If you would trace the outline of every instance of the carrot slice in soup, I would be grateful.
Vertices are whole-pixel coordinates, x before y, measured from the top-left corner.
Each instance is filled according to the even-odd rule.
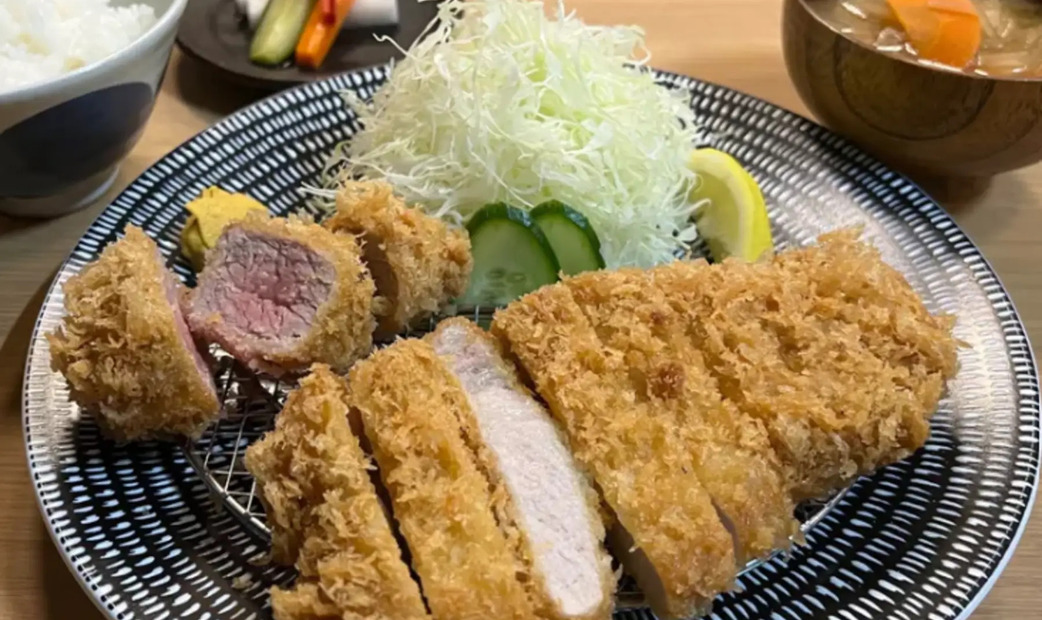
[[[977,54],[982,36],[979,14],[971,0],[886,0],[907,35],[910,42],[921,58],[960,68],[966,67]]]

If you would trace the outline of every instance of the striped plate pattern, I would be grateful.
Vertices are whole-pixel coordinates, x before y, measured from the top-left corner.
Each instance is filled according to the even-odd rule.
[[[931,310],[957,315],[956,335],[970,345],[960,353],[961,370],[935,416],[929,445],[911,458],[858,481],[807,534],[807,545],[743,574],[737,591],[718,598],[714,619],[804,618],[965,618],[980,601],[1012,553],[1027,520],[1038,482],[1040,404],[1037,374],[1028,339],[1010,299],[983,256],[946,213],[911,183],[820,126],[747,95],[681,76],[659,73],[662,84],[692,93],[692,105],[704,129],[703,142],[733,154],[757,177],[769,202],[774,236],[780,247],[808,244],[823,231],[857,224],[923,296]],[[156,239],[173,269],[189,284],[193,273],[177,251],[184,204],[209,185],[249,193],[280,214],[306,208],[298,187],[318,179],[326,153],[359,128],[339,94],[350,89],[367,98],[387,77],[382,66],[285,91],[236,113],[183,144],[140,176],[98,217],[62,267],[41,309],[27,362],[23,398],[23,420],[30,471],[48,527],[73,573],[107,616],[119,619],[268,619],[266,588],[293,579],[290,572],[263,564],[266,541],[228,509],[228,490],[204,483],[178,445],[150,443],[121,446],[103,440],[92,420],[70,402],[64,380],[50,369],[46,334],[62,317],[61,283],[91,260],[131,222]],[[645,609],[618,611],[617,618],[652,619]]]

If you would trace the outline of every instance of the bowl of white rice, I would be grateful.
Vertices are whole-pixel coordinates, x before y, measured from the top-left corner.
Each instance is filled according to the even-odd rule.
[[[178,23],[188,0],[0,0],[0,214],[48,218],[89,205],[113,183],[120,160],[134,147],[146,123],[165,72]]]

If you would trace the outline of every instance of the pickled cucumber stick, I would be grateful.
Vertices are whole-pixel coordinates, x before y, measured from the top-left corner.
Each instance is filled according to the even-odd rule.
[[[266,9],[251,43],[250,52],[250,60],[257,64],[273,66],[280,65],[291,57],[301,33],[315,3],[314,0],[272,0]]]

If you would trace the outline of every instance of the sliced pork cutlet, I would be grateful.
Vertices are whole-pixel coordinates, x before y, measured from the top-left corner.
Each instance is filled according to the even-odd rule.
[[[348,422],[349,407],[346,382],[324,365],[317,365],[289,395],[272,431],[246,450],[246,467],[253,473],[272,533],[272,557],[277,563],[296,565],[300,576],[292,589],[273,588],[271,594],[275,620],[316,620],[330,618],[378,618],[388,620],[428,618],[417,584],[411,577],[369,474],[370,464]]]
[[[951,334],[952,318],[932,316],[901,274],[883,262],[875,248],[857,241],[857,232],[847,231],[823,237],[819,245],[780,254],[770,262],[751,264],[730,261],[714,266],[686,261],[656,268],[649,273],[656,286],[663,290],[677,312],[685,316],[692,342],[701,350],[724,395],[742,411],[764,423],[777,454],[787,469],[796,500],[823,496],[857,476],[908,456],[927,441],[930,420],[949,378],[955,373],[957,344]]]
[[[478,456],[480,465],[506,502],[497,510],[501,520],[519,534],[518,549],[529,572],[529,590],[541,619],[610,619],[616,582],[604,544],[604,529],[598,509],[598,500],[586,477],[580,472],[559,431],[543,406],[520,384],[514,366],[501,356],[497,342],[473,322],[460,318],[443,321],[426,339],[460,382],[474,416],[461,415],[467,441]]]
[[[218,344],[251,369],[276,376],[303,373],[314,363],[325,363],[341,373],[370,351],[375,323],[372,313],[374,284],[361,260],[361,249],[352,237],[335,234],[303,218],[272,218],[253,213],[247,219],[227,227],[208,257],[196,289],[191,294],[187,318],[193,333],[201,339]]]
[[[648,402],[650,415],[658,416],[674,432],[692,458],[693,469],[735,535],[737,560],[740,564],[789,546],[791,537],[799,533],[799,525],[793,516],[794,507],[780,465],[761,422],[739,412],[732,403],[722,400],[715,380],[707,370],[701,355],[690,343],[681,317],[670,306],[663,293],[651,285],[644,270],[632,270],[591,272],[568,280],[566,285],[600,338],[602,346],[625,362],[628,382],[640,400]]]
[[[359,181],[345,183],[336,196],[337,210],[324,224],[330,230],[357,236],[362,244],[364,258],[375,282],[377,294],[381,300],[376,307],[378,317],[377,338],[385,339],[401,332],[418,321],[436,313],[466,290],[472,266],[469,238],[465,231],[451,228],[439,220],[407,206],[401,198],[395,196],[390,185],[381,181]]]
[[[129,225],[124,237],[106,248],[99,258],[63,284],[65,316],[61,325],[47,336],[50,348],[52,369],[62,373],[68,382],[71,397],[85,409],[94,413],[102,429],[114,439],[128,441],[172,435],[196,436],[219,415],[220,407],[209,367],[191,337],[179,307],[183,288],[174,275],[165,268],[156,244],[137,228]]]
[[[467,396],[457,380],[427,342],[421,340],[401,340],[356,365],[350,376],[352,407],[362,422],[403,536],[406,541],[432,616],[438,619],[532,618],[533,611],[520,578],[526,571],[505,531],[498,525],[493,507],[503,500],[496,497],[464,438],[458,412],[470,410]]]
[[[683,618],[706,610],[714,595],[731,587],[736,571],[732,537],[721,521],[709,495],[691,467],[691,457],[663,416],[654,415],[653,404],[632,388],[626,360],[616,352],[605,349],[592,326],[566,286],[553,284],[528,295],[496,313],[491,329],[521,366],[563,429],[576,459],[591,474],[617,521],[609,538],[614,552],[641,587],[659,618]]]

